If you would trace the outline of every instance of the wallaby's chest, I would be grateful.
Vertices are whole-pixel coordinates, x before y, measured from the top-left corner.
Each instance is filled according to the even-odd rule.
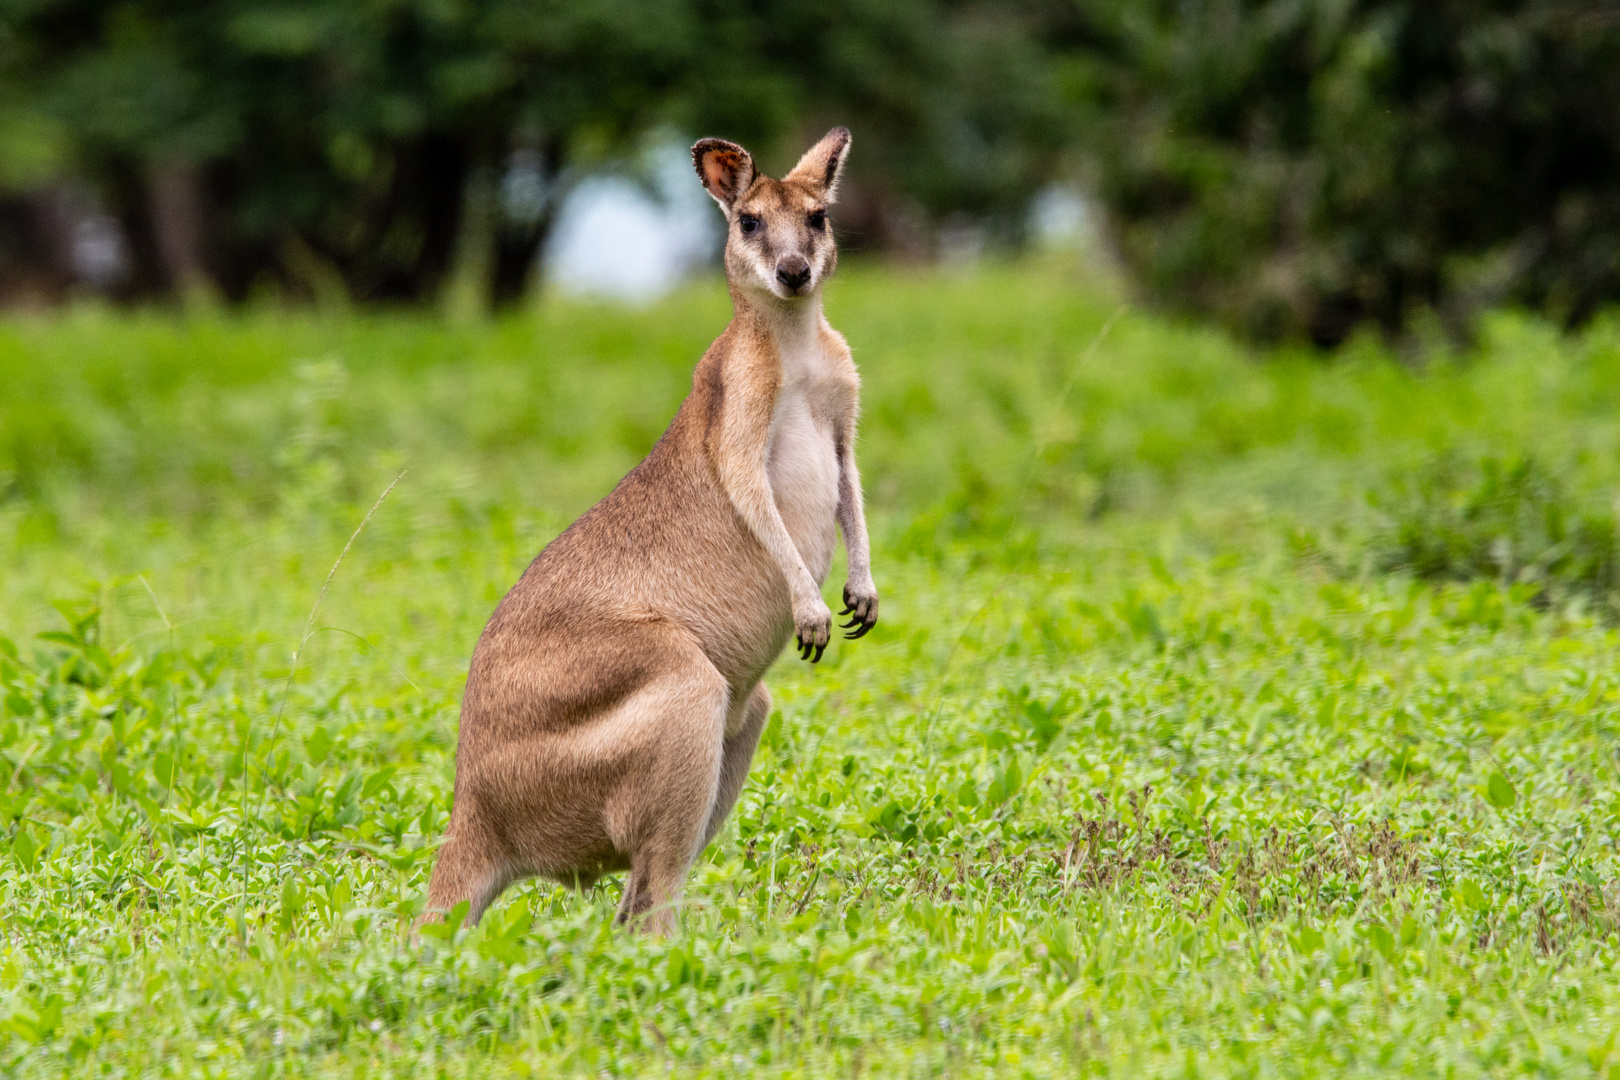
[[[836,433],[847,393],[836,359],[813,341],[800,350],[787,349],[782,352],[782,380],[773,411],[766,467],[777,507],[807,569],[819,583],[829,572],[835,547],[839,478]]]

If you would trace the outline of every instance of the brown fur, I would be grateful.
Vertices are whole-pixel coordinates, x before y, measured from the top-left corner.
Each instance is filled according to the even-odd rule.
[[[715,139],[693,147],[699,177],[727,213],[729,232],[725,260],[736,316],[696,366],[692,391],[653,450],[610,494],[543,550],[497,607],[475,649],[463,702],[453,812],[429,887],[427,919],[468,900],[470,926],[507,883],[532,874],[582,886],[607,873],[629,870],[619,914],[621,921],[647,916],[659,930],[671,929],[680,887],[696,855],[717,834],[741,790],[772,700],[760,679],[792,635],[806,659],[818,660],[831,634],[831,613],[819,594],[832,560],[835,523],[843,532],[851,572],[844,593],[853,638],[872,628],[878,613],[853,446],[859,383],[847,346],[821,315],[820,287],[836,264],[836,246],[824,219],[849,142],[849,132],[835,128],[781,182],[758,174],[746,150]]]

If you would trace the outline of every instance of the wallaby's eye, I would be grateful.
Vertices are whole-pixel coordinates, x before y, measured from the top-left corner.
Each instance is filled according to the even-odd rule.
[[[739,216],[739,229],[745,235],[752,235],[760,228],[761,222],[759,218],[750,214],[743,214]]]
[[[827,219],[825,210],[817,210],[808,215],[808,223],[811,228],[817,231],[821,231],[825,228]]]

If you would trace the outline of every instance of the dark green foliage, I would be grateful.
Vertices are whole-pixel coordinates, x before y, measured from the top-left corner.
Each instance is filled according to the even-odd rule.
[[[1365,321],[1395,333],[1432,312],[1457,335],[1484,306],[1517,302],[1575,324],[1620,293],[1620,20],[1601,7],[1569,0],[1122,0],[844,0],[812,6],[777,0],[506,0],[254,3],[249,0],[17,0],[0,8],[0,291],[28,260],[61,268],[63,240],[50,240],[51,197],[85,187],[118,217],[132,245],[134,294],[205,285],[237,298],[261,285],[313,296],[421,300],[465,280],[477,298],[509,299],[523,293],[562,192],[583,172],[624,158],[647,133],[662,128],[742,139],[776,172],[826,125],[848,123],[858,137],[840,223],[850,244],[926,253],[937,227],[967,219],[1018,241],[1032,194],[1064,173],[1087,175],[1109,215],[1114,241],[1144,292],[1169,307],[1216,316],[1254,336],[1338,342]],[[525,198],[501,185],[521,163]]]
[[[265,272],[317,292],[334,278],[361,299],[429,296],[451,266],[466,201],[493,194],[494,174],[511,151],[529,148],[554,178],[584,139],[612,145],[649,123],[690,54],[691,27],[682,10],[636,0],[589,4],[488,2],[441,4],[401,0],[362,5],[318,0],[270,6],[238,0],[183,4],[40,0],[0,16],[0,31],[14,46],[5,63],[34,110],[54,120],[75,174],[98,188],[124,223],[134,248],[138,289],[176,284],[173,254],[164,252],[163,213],[157,194],[166,175],[195,189],[205,268],[227,291],[242,292]],[[524,273],[546,223],[533,215],[501,221],[489,255],[498,264],[502,244],[523,247],[516,273]]]
[[[1381,569],[1405,570],[1425,579],[1443,581],[1491,580],[1530,586],[1543,602],[1581,597],[1612,613],[1620,609],[1616,604],[1618,533],[1615,508],[1574,498],[1561,478],[1531,457],[1485,458],[1472,467],[1462,467],[1454,455],[1435,459],[1425,470],[1398,482],[1391,493],[1373,495],[1373,502],[1383,515],[1382,530],[1374,544],[1375,559]]]
[[[840,0],[831,4],[806,5],[783,0],[722,0],[695,6],[704,48],[685,114],[694,130],[735,132],[735,137],[774,143],[789,135],[785,154],[798,154],[804,132],[843,122],[852,126],[858,139],[849,174],[859,189],[854,205],[841,207],[840,223],[858,244],[900,243],[891,232],[906,214],[934,223],[956,213],[990,220],[1005,235],[1017,236],[1030,196],[1051,175],[1072,131],[1052,55],[1041,37],[1046,18],[1037,5],[999,2],[969,3],[928,0]]]
[[[132,246],[135,293],[208,285],[240,297],[259,284],[373,300],[430,298],[465,267],[498,300],[519,294],[549,230],[559,195],[580,172],[613,161],[658,126],[745,140],[777,171],[833,122],[855,127],[859,144],[845,225],[857,243],[893,241],[891,222],[968,213],[1016,232],[1029,197],[1054,171],[1063,128],[1050,66],[1025,22],[996,17],[1000,7],[921,0],[850,0],[813,7],[767,0],[469,0],[465,2],[304,0],[296,3],[35,0],[0,7],[0,90],[17,103],[15,115],[0,108],[0,157],[23,145],[41,123],[55,162],[14,178],[0,166],[0,194],[53,180],[87,183],[120,220]],[[501,194],[513,163],[523,163],[526,198]],[[0,236],[0,252],[20,246]]]
[[[1563,321],[1578,322],[1620,293],[1620,33],[1612,8],[1560,0],[1149,0],[1087,0],[1089,43],[1108,60],[1099,68],[1100,191],[1115,217],[1120,248],[1147,291],[1171,306],[1214,315],[1261,337],[1308,335],[1323,343],[1337,342],[1363,319],[1393,330],[1429,306],[1455,327],[1484,305],[1505,300],[1532,305]]]

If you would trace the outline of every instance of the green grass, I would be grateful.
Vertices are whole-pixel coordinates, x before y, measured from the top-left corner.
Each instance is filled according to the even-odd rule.
[[[693,871],[680,935],[651,941],[612,928],[616,882],[582,897],[535,881],[511,889],[478,929],[413,947],[406,940],[449,804],[458,692],[481,623],[529,558],[648,449],[685,391],[693,363],[729,315],[724,291],[707,283],[643,313],[560,304],[494,324],[454,329],[413,314],[176,316],[83,310],[0,322],[0,1057],[7,1076],[1602,1076],[1620,1071],[1619,646],[1607,567],[1620,460],[1620,323],[1568,339],[1523,316],[1494,316],[1471,351],[1404,365],[1367,340],[1329,357],[1247,353],[1219,335],[1137,313],[1052,262],[950,276],[850,266],[827,301],[865,378],[862,446],[884,619],[868,639],[835,645],[818,668],[785,658],[770,676],[778,706],[731,824]],[[1490,485],[1423,478],[1535,461],[1532,509],[1495,512]],[[329,570],[369,507],[406,470],[337,570],[306,642],[303,629]],[[1549,516],[1582,524],[1580,557],[1561,562]],[[1535,540],[1534,560],[1489,556]]]

